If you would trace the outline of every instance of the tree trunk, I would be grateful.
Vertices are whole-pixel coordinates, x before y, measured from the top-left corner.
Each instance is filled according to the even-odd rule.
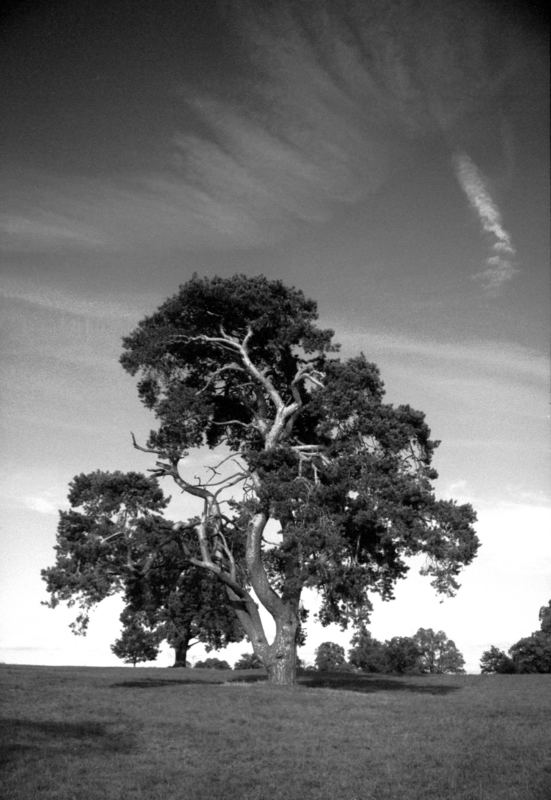
[[[171,645],[174,649],[175,657],[173,668],[183,667],[187,667],[187,654],[189,647],[191,636],[188,632],[179,634],[179,635],[171,641]]]
[[[286,619],[276,621],[276,634],[273,644],[269,647],[270,652],[269,656],[265,661],[268,674],[268,679],[271,684],[281,686],[292,686],[296,685],[297,639],[298,620],[297,616],[287,609]]]

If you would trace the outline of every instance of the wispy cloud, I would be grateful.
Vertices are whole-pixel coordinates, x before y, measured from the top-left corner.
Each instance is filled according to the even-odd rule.
[[[499,92],[514,68],[514,49],[511,33],[499,15],[474,13],[470,16],[450,2],[420,14],[417,3],[369,4],[349,0],[336,4],[330,0],[316,0],[315,4],[282,1],[262,9],[255,3],[238,3],[226,12],[232,17],[232,28],[240,30],[242,48],[252,68],[236,82],[229,81],[223,94],[207,94],[189,85],[180,89],[201,136],[184,129],[173,137],[173,164],[180,174],[170,179],[191,200],[195,219],[230,238],[256,241],[287,234],[303,223],[323,223],[343,204],[354,203],[379,190],[414,139],[438,133],[447,137],[461,119]],[[487,264],[486,284],[503,283],[506,255],[496,248]],[[491,58],[489,43],[499,30],[502,59]]]
[[[462,116],[496,93],[514,69],[518,51],[518,34],[502,15],[486,7],[482,10],[475,4],[444,2],[420,6],[409,1],[389,3],[366,3],[361,0],[317,0],[298,4],[293,0],[282,0],[261,12],[256,3],[236,4],[242,15],[239,21],[255,67],[256,92],[266,90],[276,99],[279,111],[294,108],[297,127],[304,118],[316,116],[319,99],[330,101],[340,97],[342,102],[355,104],[371,134],[400,130],[413,134],[450,128]],[[494,59],[489,43],[499,35],[501,59]]]
[[[238,71],[222,60],[217,88],[195,77],[170,88],[171,98],[183,111],[181,128],[170,130],[154,152],[144,152],[143,167],[131,175],[105,173],[93,180],[89,171],[55,179],[50,176],[29,176],[30,197],[21,195],[21,174],[14,175],[10,185],[11,214],[0,222],[6,236],[6,247],[20,252],[89,250],[113,254],[174,248],[184,250],[258,247],[292,235],[304,225],[323,224],[337,211],[379,190],[396,164],[403,163],[403,150],[413,138],[450,131],[457,121],[499,91],[511,69],[510,37],[489,13],[470,15],[450,1],[421,12],[416,2],[364,4],[362,0],[299,2],[283,1],[269,5],[246,1],[223,5],[224,27],[236,37],[228,46],[241,54],[248,69]],[[500,31],[500,60],[490,57],[497,27]],[[500,264],[488,263],[493,275],[499,273]]]
[[[471,206],[477,215],[483,231],[493,239],[491,246],[491,254],[486,260],[486,267],[474,276],[482,281],[485,288],[491,293],[495,293],[518,272],[514,262],[516,252],[511,240],[510,234],[504,228],[501,214],[487,187],[486,182],[476,165],[467,154],[460,152],[453,155],[453,163],[457,179]]]
[[[174,136],[174,163],[179,169],[179,177],[195,200],[196,211],[212,219],[216,227],[247,224],[252,232],[260,233],[267,228],[287,230],[297,224],[323,222],[329,217],[335,204],[353,202],[366,191],[372,191],[380,186],[385,158],[383,148],[366,138],[361,122],[353,118],[352,107],[341,102],[334,91],[331,101],[323,106],[312,86],[307,111],[298,119],[292,116],[279,126],[268,125],[243,109],[236,111],[222,101],[211,98],[196,98],[192,105],[196,113],[211,132],[210,139],[184,133]],[[317,122],[308,118],[313,106],[319,111]]]
[[[25,509],[46,515],[56,515],[59,509],[67,506],[66,490],[61,491],[57,488],[41,488],[35,485],[32,492],[24,495],[20,491],[22,484],[30,484],[29,473],[23,474],[17,472],[18,481],[11,477],[4,479],[0,485],[0,502],[4,508],[18,510]]]
[[[466,340],[459,342],[440,342],[393,333],[365,331],[349,331],[338,338],[346,348],[356,352],[358,348],[364,348],[367,353],[374,351],[376,360],[390,356],[410,361],[413,357],[418,363],[425,362],[439,366],[446,361],[460,375],[468,375],[474,369],[486,375],[498,374],[512,376],[521,381],[525,386],[529,380],[537,383],[545,394],[548,390],[551,369],[548,354],[513,342],[497,341]]]
[[[136,317],[136,307],[142,305],[147,308],[147,302],[140,303],[140,298],[133,298],[134,303],[106,298],[98,298],[86,297],[58,287],[48,287],[45,283],[40,284],[36,281],[12,278],[5,276],[0,283],[0,298],[9,301],[22,302],[51,311],[95,319],[111,319],[132,318]],[[146,298],[150,305],[152,299]]]
[[[88,224],[68,217],[52,213],[35,212],[34,216],[10,215],[0,215],[0,231],[4,237],[4,248],[12,250],[49,249],[53,248],[59,250],[60,247],[85,248],[104,248],[108,243],[103,235]]]
[[[47,515],[56,515],[59,506],[51,496],[25,496],[22,500],[23,505],[36,512]]]

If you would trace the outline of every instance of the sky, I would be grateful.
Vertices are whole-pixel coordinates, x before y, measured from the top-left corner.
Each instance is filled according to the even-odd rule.
[[[321,326],[334,328],[345,358],[362,351],[381,368],[389,402],[407,403],[426,412],[433,437],[442,441],[436,455],[437,494],[473,504],[478,514],[479,556],[462,574],[457,597],[442,601],[413,567],[389,604],[375,600],[370,631],[379,639],[412,634],[420,627],[443,629],[464,654],[468,671],[477,671],[481,653],[492,644],[504,649],[538,628],[538,611],[551,597],[550,350],[548,28],[539,4],[454,0],[254,0],[53,3],[10,3],[0,29],[1,164],[0,169],[1,436],[4,465],[0,479],[0,660],[8,663],[118,665],[109,647],[118,634],[120,603],[115,597],[96,609],[86,638],[75,637],[67,628],[74,614],[64,608],[48,609],[40,569],[53,564],[58,509],[67,508],[67,486],[75,474],[96,469],[148,470],[148,456],[131,448],[130,430],[143,440],[154,423],[138,399],[135,383],[120,367],[121,338],[193,275],[263,275],[296,286],[318,302]],[[348,644],[350,633],[312,625],[301,655],[309,663],[322,640]],[[219,655],[233,662],[248,647],[242,643]],[[187,515],[189,509],[176,497],[169,516]],[[158,666],[170,665],[170,653],[163,650]],[[196,646],[190,660],[205,656]]]

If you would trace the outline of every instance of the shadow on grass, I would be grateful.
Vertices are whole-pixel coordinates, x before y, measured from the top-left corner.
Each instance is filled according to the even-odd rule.
[[[126,730],[124,725],[89,721],[75,722],[0,718],[0,762],[5,764],[23,757],[27,753],[34,759],[41,756],[53,757],[57,754],[62,755],[71,754],[76,756],[93,753],[130,753],[135,747],[135,736]]]
[[[266,673],[262,673],[259,675],[244,675],[238,672],[229,675],[225,670],[220,676],[204,678],[164,679],[160,678],[147,678],[140,680],[136,680],[124,681],[111,684],[111,688],[138,688],[142,689],[161,688],[180,685],[204,685],[204,686],[225,684],[229,682],[245,682],[249,683],[267,681]]]
[[[438,696],[446,695],[459,690],[461,686],[448,683],[438,683],[431,677],[425,677],[415,680],[415,676],[381,676],[341,673],[317,673],[307,672],[298,674],[298,685],[311,688],[324,688],[365,693],[371,693],[383,691],[407,692]],[[230,683],[247,683],[268,682],[265,671],[251,672],[240,671],[232,673],[224,671],[217,675],[211,675],[199,678],[192,676],[180,679],[146,678],[139,680],[130,680],[111,684],[111,688],[133,688],[146,689],[163,688],[181,685],[192,685],[217,686]]]
[[[373,693],[383,691],[407,692],[439,696],[449,694],[459,690],[461,686],[447,683],[443,684],[433,682],[431,678],[424,678],[417,681],[409,677],[397,676],[389,677],[352,674],[324,673],[318,675],[310,673],[299,677],[299,684],[305,686],[313,688],[327,688],[335,690],[343,690],[364,693]]]

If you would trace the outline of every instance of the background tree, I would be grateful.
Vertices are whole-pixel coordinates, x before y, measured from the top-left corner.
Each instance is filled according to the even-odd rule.
[[[539,612],[540,629],[534,632],[530,636],[522,638],[511,647],[508,655],[494,646],[483,653],[480,664],[481,672],[530,673],[551,673],[551,600],[547,605],[542,607]]]
[[[432,629],[419,628],[413,639],[420,653],[419,660],[419,667],[421,672],[432,673],[459,673],[464,672],[465,661],[454,642],[448,638],[443,631],[436,632]]]
[[[241,655],[237,662],[234,665],[234,670],[239,670],[260,669],[264,666],[261,661],[256,654],[252,653],[246,653]]]
[[[208,651],[225,647],[229,643],[242,640],[244,634],[238,620],[228,604],[224,588],[213,575],[190,564],[182,549],[183,532],[175,533],[173,523],[167,522],[171,532],[163,537],[147,574],[141,582],[127,583],[127,597],[132,607],[142,608],[148,615],[151,625],[156,621],[160,632],[175,652],[174,667],[186,667],[188,649],[196,643],[203,643]],[[196,546],[193,537],[189,546]]]
[[[385,643],[385,651],[387,667],[386,671],[391,673],[402,674],[413,674],[421,671],[421,652],[415,641],[412,637],[402,636],[397,636],[392,638]]]
[[[343,647],[333,642],[324,642],[317,647],[315,655],[315,665],[317,670],[322,671],[336,671],[342,669],[346,664],[345,652]]]
[[[537,631],[530,636],[521,639],[510,648],[509,653],[513,663],[515,672],[520,673],[551,673],[551,636],[541,631]]]
[[[539,611],[540,629],[534,632],[528,637],[522,638],[510,648],[509,654],[512,659],[516,672],[523,673],[551,673],[551,600],[547,606],[543,606]]]
[[[492,673],[503,674],[509,674],[515,672],[515,667],[512,659],[503,651],[492,645],[489,649],[483,652],[480,663],[481,673],[492,674]]]
[[[365,627],[361,627],[352,637],[348,660],[351,665],[360,669],[365,672],[382,673],[386,672],[388,666],[387,662],[385,645],[381,642],[375,639]]]
[[[157,657],[159,650],[159,639],[157,631],[149,629],[144,614],[134,613],[125,608],[121,615],[121,620],[123,624],[123,629],[120,637],[111,646],[112,652],[126,663],[130,663],[135,667],[137,662],[154,661]]]
[[[72,510],[60,512],[57,536],[55,565],[41,571],[51,597],[47,605],[55,608],[62,600],[81,610],[71,626],[75,633],[86,633],[91,608],[109,596],[122,593],[126,604],[121,620],[131,620],[135,614],[154,632],[159,643],[165,639],[176,651],[175,666],[185,666],[188,647],[193,640],[201,641],[209,648],[219,648],[244,636],[233,611],[227,605],[224,589],[214,576],[192,565],[182,548],[187,534],[190,547],[195,544],[194,532],[182,530],[175,534],[174,524],[159,515],[168,502],[155,479],[138,473],[104,472],[77,475],[70,484],[69,499]]]
[[[384,388],[377,368],[362,355],[341,362],[330,331],[316,327],[317,305],[295,289],[265,278],[238,275],[231,278],[193,278],[124,340],[123,366],[130,374],[139,376],[138,391],[143,403],[154,412],[158,424],[145,444],[134,445],[155,457],[153,476],[172,479],[180,490],[202,503],[198,517],[176,528],[179,544],[191,564],[214,576],[225,589],[227,599],[273,683],[288,684],[295,680],[297,640],[300,636],[301,592],[304,587],[316,588],[321,601],[321,623],[366,624],[370,610],[369,592],[391,599],[395,582],[408,573],[407,558],[422,553],[437,592],[454,593],[458,572],[474,558],[479,543],[472,526],[476,517],[470,506],[436,499],[431,483],[437,476],[431,464],[435,446],[423,414],[406,405],[395,407],[383,402]],[[215,452],[202,474],[187,462],[190,451],[208,446]],[[257,605],[258,599],[275,621],[275,637],[269,642]],[[194,545],[187,533],[194,529]]]

